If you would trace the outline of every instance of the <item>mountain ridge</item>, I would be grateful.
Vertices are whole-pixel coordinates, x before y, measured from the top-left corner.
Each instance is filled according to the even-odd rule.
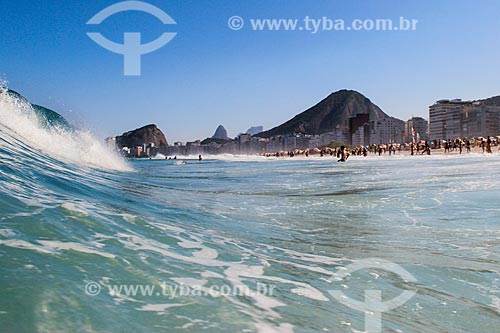
[[[336,130],[349,131],[349,119],[360,114],[369,114],[370,121],[373,121],[390,117],[369,99],[357,91],[352,90],[342,89],[329,95],[318,103],[287,121],[267,131],[256,134],[255,136],[266,138],[277,135],[300,133],[304,134],[319,135]]]
[[[481,101],[487,105],[492,106],[500,106],[500,94],[499,96],[495,96],[481,100],[479,101]]]

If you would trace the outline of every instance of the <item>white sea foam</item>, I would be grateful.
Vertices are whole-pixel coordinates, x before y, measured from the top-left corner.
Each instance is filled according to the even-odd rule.
[[[100,255],[100,256],[111,259],[116,257],[114,255],[104,252],[95,250],[79,243],[71,242],[48,241],[44,240],[40,240],[36,241],[41,245],[34,244],[27,241],[16,239],[9,239],[7,240],[0,240],[0,245],[8,246],[9,247],[36,251],[41,253],[50,254],[55,254],[61,250],[71,250],[83,253]]]
[[[28,152],[33,149],[42,151],[46,154],[61,161],[81,165],[112,170],[127,171],[131,170],[124,160],[111,151],[88,131],[82,130],[76,130],[72,131],[56,126],[53,128],[44,128],[30,104],[24,101],[14,97],[7,93],[7,89],[0,87],[0,124],[11,136],[11,140],[7,140],[11,145],[11,149],[16,149]]]
[[[138,311],[142,311],[157,312],[159,315],[167,313],[167,310],[171,308],[180,307],[185,306],[185,304],[146,304],[137,309]]]
[[[492,295],[491,297],[492,299],[491,306],[494,310],[495,311],[500,314],[500,298],[496,296]]]
[[[10,229],[0,229],[0,236],[7,238],[15,237],[16,233],[14,230]]]
[[[206,278],[215,278],[224,279],[225,283],[235,286],[244,286],[246,281],[266,281],[270,283],[278,283],[291,286],[290,291],[298,296],[325,302],[329,300],[324,293],[307,283],[296,281],[289,279],[266,275],[265,268],[270,266],[269,261],[263,260],[262,265],[247,265],[241,262],[228,262],[218,258],[218,251],[203,244],[204,242],[193,234],[189,240],[173,233],[169,235],[179,240],[177,244],[181,248],[197,250],[189,255],[185,255],[175,252],[173,248],[161,243],[135,235],[118,233],[117,237],[125,246],[136,251],[147,251],[155,252],[164,256],[187,263],[191,263],[213,269],[224,269],[222,274],[204,270],[200,275],[204,279],[190,278],[173,278],[172,280],[183,284],[199,286],[203,292],[210,293],[210,289],[205,286],[207,282]],[[264,322],[262,318],[271,318],[278,321],[282,316],[274,309],[286,305],[274,297],[259,293],[254,293],[246,296],[251,298],[254,306],[250,306],[245,302],[233,297],[225,297],[232,303],[238,307],[240,312],[250,316],[259,332],[293,332],[293,325],[283,323],[278,326]],[[308,262],[337,264],[342,259],[333,259],[320,256],[316,256],[290,251],[289,256]],[[331,276],[333,273],[327,270],[303,264],[295,264],[295,267]],[[152,305],[148,310],[162,312],[162,305]]]
[[[95,250],[88,247],[79,243],[73,242],[69,242],[49,241],[39,240],[38,242],[47,248],[55,250],[71,250],[83,253],[100,255],[100,256],[111,259],[116,257],[114,255],[104,252]]]
[[[61,207],[69,211],[74,212],[80,214],[84,216],[89,216],[89,213],[83,209],[79,207],[75,204],[74,203],[66,202],[61,205]]]
[[[0,240],[0,245],[4,245],[9,247],[36,251],[42,253],[51,254],[53,253],[52,249],[46,248],[42,246],[33,244],[23,240],[12,239],[8,240]]]

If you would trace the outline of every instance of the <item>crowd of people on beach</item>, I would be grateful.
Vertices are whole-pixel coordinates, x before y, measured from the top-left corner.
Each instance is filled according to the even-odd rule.
[[[463,140],[459,139],[451,140],[447,140],[444,144],[444,152],[449,153],[458,150],[461,155],[465,147],[467,153],[471,153],[471,147],[476,146],[474,147],[482,148],[482,152],[492,154],[492,146],[498,146],[498,140],[495,140],[489,137],[490,138],[478,140],[477,139],[471,140],[467,139]]]
[[[350,156],[362,156],[366,157],[371,154],[380,156],[388,154],[389,156],[397,154],[404,154],[408,153],[412,156],[421,155],[431,155],[432,152],[447,154],[457,152],[460,154],[464,153],[471,153],[474,148],[481,149],[483,153],[492,154],[492,147],[499,146],[499,138],[489,137],[487,138],[471,138],[459,139],[461,138],[446,140],[422,141],[410,143],[398,144],[394,143],[388,144],[375,144],[368,146],[359,146],[351,148],[343,145],[339,147],[328,147],[308,149],[297,149],[289,151],[281,151],[273,153],[265,153],[261,156],[270,157],[288,157],[292,158],[298,156],[309,157],[310,155],[323,157],[328,156],[337,158],[339,162],[346,162]]]

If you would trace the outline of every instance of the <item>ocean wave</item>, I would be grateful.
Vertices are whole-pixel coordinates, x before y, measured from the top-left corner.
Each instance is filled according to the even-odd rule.
[[[109,149],[92,135],[89,131],[71,128],[64,118],[45,108],[34,106],[19,95],[4,88],[0,88],[0,147],[3,151],[22,159],[17,163],[30,163],[31,158],[40,158],[40,156],[34,156],[41,152],[48,157],[45,162],[50,163],[50,158],[55,159],[61,162],[75,164],[80,166],[119,171],[128,171],[132,170],[123,159]]]

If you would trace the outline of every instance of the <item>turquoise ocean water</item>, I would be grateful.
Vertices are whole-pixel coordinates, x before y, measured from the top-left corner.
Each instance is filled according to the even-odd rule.
[[[0,121],[0,332],[363,332],[365,314],[339,303],[328,291],[340,290],[353,299],[363,300],[365,290],[381,289],[385,300],[409,289],[417,293],[409,302],[382,315],[383,332],[497,332],[500,319],[500,155],[492,155],[353,158],[343,165],[331,159],[266,159],[258,157],[221,157],[199,161],[140,160],[125,162],[113,156],[87,133],[59,131],[39,127],[24,107],[3,98]],[[339,276],[350,264],[369,258],[378,258],[396,263],[414,276],[415,282],[406,281],[396,274],[376,269],[355,272],[340,280]],[[272,287],[274,292],[209,294],[210,288],[229,288],[246,286],[252,291]],[[156,287],[151,293],[115,293],[112,288],[119,285]],[[164,293],[164,286],[192,288],[188,294]]]

